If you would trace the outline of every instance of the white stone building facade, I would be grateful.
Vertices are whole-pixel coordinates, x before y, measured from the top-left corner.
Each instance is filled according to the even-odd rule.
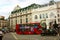
[[[57,23],[60,23],[60,2],[50,2],[52,3],[48,2],[50,3],[42,5],[35,4],[35,3],[30,5],[30,6],[24,8],[20,8],[19,10],[19,6],[15,7],[15,8],[11,13],[10,18],[9,16],[10,22],[10,27],[15,29],[16,24],[21,24],[29,23],[33,22],[31,23],[36,22],[41,22],[43,20],[47,20],[45,21],[47,25],[48,26],[49,26],[50,21],[51,22],[54,22],[56,20]],[[46,27],[48,28],[50,27],[48,27]],[[18,8],[18,9],[17,10],[17,8]]]

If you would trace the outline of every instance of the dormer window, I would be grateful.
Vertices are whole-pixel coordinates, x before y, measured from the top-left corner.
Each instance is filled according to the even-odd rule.
[[[49,5],[53,5],[55,2],[56,1],[52,0],[49,2]]]

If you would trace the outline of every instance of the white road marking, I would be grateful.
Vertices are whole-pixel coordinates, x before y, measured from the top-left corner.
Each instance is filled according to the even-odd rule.
[[[13,34],[15,33],[11,33],[16,40],[19,39]]]

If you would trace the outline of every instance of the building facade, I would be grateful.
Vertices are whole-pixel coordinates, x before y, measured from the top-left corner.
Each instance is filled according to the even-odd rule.
[[[24,7],[26,8],[20,8],[17,4],[17,8],[16,6],[15,8],[11,13],[10,17],[9,15],[10,23],[10,27],[14,29],[15,29],[16,24],[23,24],[27,23],[40,22],[43,20],[45,20],[45,21],[47,25],[48,26],[49,26],[50,21],[51,22],[54,22],[56,20],[57,23],[60,23],[60,2],[57,2],[51,1],[47,4],[40,5],[38,4],[34,4],[36,3],[29,5],[31,6]],[[50,27],[48,27],[46,27],[48,28]]]
[[[0,29],[4,27],[7,27],[7,20],[3,19],[6,18],[4,16],[0,16]]]

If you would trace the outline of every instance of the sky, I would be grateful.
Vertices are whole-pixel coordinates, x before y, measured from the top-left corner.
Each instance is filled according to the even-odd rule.
[[[44,4],[49,2],[51,0],[0,0],[0,16],[5,16],[5,18],[9,18],[7,17],[12,13],[10,12],[14,10],[14,6],[15,8],[17,4],[18,5],[22,8],[34,3],[39,4]],[[60,1],[58,0],[53,0],[56,1]]]

